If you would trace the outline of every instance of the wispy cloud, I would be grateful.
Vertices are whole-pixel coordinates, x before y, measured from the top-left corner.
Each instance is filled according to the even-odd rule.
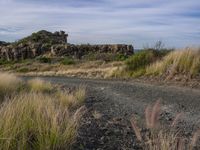
[[[200,42],[200,5],[199,0],[176,0],[178,1],[170,0],[130,0],[128,1],[116,0],[39,0],[0,0],[0,15],[1,19],[0,26],[0,40],[6,40],[11,41],[16,40],[33,32],[39,30],[44,29],[52,31],[59,30],[64,30],[70,33],[69,41],[73,43],[124,43],[133,44],[137,47],[141,47],[147,43],[151,44],[158,40],[163,40],[167,46],[174,47],[183,47],[189,45],[195,45],[199,46]]]

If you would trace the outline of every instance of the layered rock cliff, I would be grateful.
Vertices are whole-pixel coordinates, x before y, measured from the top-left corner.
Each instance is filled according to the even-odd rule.
[[[48,53],[49,53],[53,56],[57,56],[61,57],[64,56],[68,56],[81,59],[83,56],[92,53],[108,53],[121,54],[127,56],[131,55],[135,52],[132,45],[119,44],[113,45],[88,45],[90,44],[80,45],[69,44],[68,45],[67,40],[68,35],[63,31],[53,33],[43,30],[36,33],[33,33],[32,35],[13,43],[9,44],[4,43],[0,43],[0,59],[13,60],[18,60],[30,58],[34,58],[41,55]]]

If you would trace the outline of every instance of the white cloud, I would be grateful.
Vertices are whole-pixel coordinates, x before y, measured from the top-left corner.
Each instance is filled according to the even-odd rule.
[[[38,30],[45,29],[52,31],[64,29],[70,33],[70,41],[74,43],[135,43],[136,47],[142,47],[143,44],[153,42],[161,39],[166,42],[168,46],[186,46],[186,44],[194,44],[198,45],[200,43],[199,36],[200,27],[197,25],[200,24],[200,15],[198,11],[200,7],[197,0],[181,0],[176,1],[172,0],[148,0],[150,1],[142,0],[131,0],[127,1],[115,0],[107,0],[104,2],[91,5],[83,5],[82,4],[76,6],[72,5],[72,1],[69,5],[66,1],[59,0],[56,4],[46,1],[46,4],[35,1],[7,0],[0,0],[0,18],[1,16],[0,28],[12,29],[12,33],[5,30],[0,32],[0,40],[15,40]],[[185,15],[186,14],[194,11],[198,12],[197,16]],[[77,4],[79,2],[73,1]],[[88,4],[90,2],[86,0]]]

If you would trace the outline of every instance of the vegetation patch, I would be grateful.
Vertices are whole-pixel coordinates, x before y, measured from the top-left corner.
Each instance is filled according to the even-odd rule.
[[[193,135],[191,139],[189,137],[185,137],[182,133],[181,131],[176,128],[183,114],[181,113],[177,114],[173,120],[172,121],[170,125],[163,125],[159,122],[159,118],[161,113],[161,106],[159,101],[158,101],[152,106],[148,105],[146,109],[145,110],[145,120],[146,118],[145,126],[142,131],[141,129],[138,125],[136,118],[133,116],[131,120],[131,123],[136,136],[141,145],[142,149],[147,150],[193,150],[198,149],[197,144],[200,134],[199,130],[193,133]]]
[[[38,92],[47,92],[52,90],[53,88],[53,87],[50,82],[46,82],[38,78],[34,78],[36,79],[29,80],[28,83],[28,87],[29,87],[31,91]]]
[[[72,58],[66,57],[64,58],[62,58],[60,62],[61,64],[66,65],[70,65],[75,64],[75,62]]]
[[[134,55],[130,57],[124,61],[124,66],[120,67],[119,69],[115,70],[111,76],[114,77],[130,78],[131,77],[138,77],[142,76],[146,74],[146,67],[155,62],[161,59],[171,51],[165,50],[158,50],[160,51],[153,49],[148,49],[146,50],[142,50],[138,52]]]
[[[186,75],[192,77],[194,77],[200,74],[200,50],[198,49],[185,49],[187,50],[174,51],[169,54],[161,60],[157,62],[152,64],[146,68],[146,71],[147,75],[161,75],[165,74],[169,77],[173,77],[173,76],[181,74]]]
[[[164,54],[168,52],[161,51],[150,49],[146,50],[143,50],[130,57],[130,58],[126,60],[125,65],[126,63],[126,69],[132,71],[130,70],[134,71],[139,69],[144,68],[150,64],[160,59],[165,55],[167,54]]]
[[[123,61],[127,59],[129,57],[121,54],[107,53],[97,53],[93,52],[95,53],[91,53],[85,56],[84,57],[85,60],[92,61],[101,60],[106,62],[115,61]]]
[[[27,83],[23,82],[19,79],[16,76],[4,73],[0,73],[0,92],[2,96],[4,96],[3,100],[0,105],[0,141],[1,149],[7,150],[14,149],[69,149],[73,142],[75,138],[79,120],[84,109],[84,107],[82,107],[85,96],[85,91],[84,87],[80,87],[80,88],[70,92],[68,91],[63,91],[59,88],[54,86],[47,82],[43,81],[40,79],[33,79]],[[18,87],[23,86],[23,89]],[[48,93],[45,91],[50,91]]]
[[[37,60],[41,63],[51,63],[52,61],[52,59],[48,57],[44,56],[40,57],[38,57]]]

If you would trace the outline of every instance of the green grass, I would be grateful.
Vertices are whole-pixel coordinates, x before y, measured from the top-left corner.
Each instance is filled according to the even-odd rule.
[[[125,60],[125,65],[114,71],[111,77],[128,78],[136,78],[142,76],[146,73],[146,67],[150,65],[150,64],[159,60],[168,53],[170,52],[168,51],[159,51],[152,49],[147,49],[149,50],[144,50],[140,51],[126,59]]]
[[[52,59],[48,57],[44,56],[40,57],[38,57],[37,60],[41,63],[51,63],[52,61]]]
[[[66,65],[70,65],[75,64],[75,61],[72,59],[68,57],[64,57],[66,58],[62,58],[60,62],[61,64]]]
[[[26,73],[30,71],[30,69],[26,67],[24,67],[16,69],[16,71],[22,73]]]
[[[153,50],[149,49],[151,50],[143,50],[137,53],[131,57],[127,59],[125,63],[126,65],[126,69],[132,71],[137,71],[138,69],[142,69],[149,65],[150,64],[160,59],[165,55],[167,54],[164,54],[168,52]]]
[[[88,61],[92,61],[101,60],[106,62],[117,61],[123,61],[127,59],[128,57],[124,55],[120,54],[108,53],[91,53],[85,56],[84,57],[85,60]]]

